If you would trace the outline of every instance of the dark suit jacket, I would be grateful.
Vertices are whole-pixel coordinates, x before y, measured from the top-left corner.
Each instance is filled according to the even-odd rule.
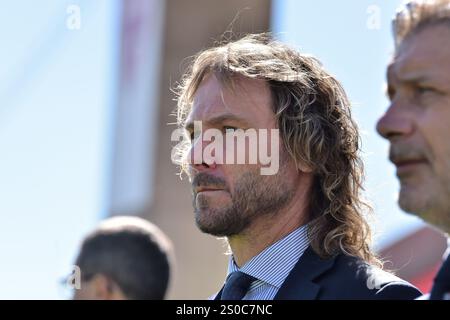
[[[434,280],[434,284],[429,297],[430,300],[440,300],[444,299],[448,300],[448,297],[444,296],[450,294],[450,255],[449,253],[437,274]]]
[[[409,283],[376,267],[370,265],[360,259],[341,254],[331,258],[323,260],[309,247],[304,253],[288,276],[280,289],[276,295],[274,300],[324,300],[345,299],[349,300],[386,299],[398,299],[411,300],[420,296],[421,292]],[[219,300],[221,295],[222,289],[214,299]]]

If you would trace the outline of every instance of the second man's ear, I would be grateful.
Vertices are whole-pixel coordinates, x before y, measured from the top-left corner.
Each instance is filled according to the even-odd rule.
[[[94,288],[95,292],[96,298],[102,300],[110,300],[114,293],[114,285],[113,281],[103,274],[97,274],[91,279],[91,283]]]
[[[106,275],[102,274],[97,274],[92,280],[95,287],[97,298],[103,300],[126,300],[127,298],[117,283],[113,279]]]

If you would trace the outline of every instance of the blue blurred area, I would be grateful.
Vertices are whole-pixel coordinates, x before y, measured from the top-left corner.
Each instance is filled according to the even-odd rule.
[[[385,74],[386,66],[390,59],[393,51],[393,42],[391,32],[391,19],[402,1],[351,0],[341,1],[318,0],[314,1],[282,0],[275,0],[272,13],[273,30],[280,39],[294,45],[303,52],[312,54],[320,59],[328,70],[332,72],[342,83],[353,104],[354,115],[362,133],[362,146],[366,172],[366,197],[372,202],[376,215],[373,225],[376,231],[376,248],[382,248],[405,236],[423,225],[417,218],[407,215],[399,210],[397,204],[398,184],[395,174],[395,167],[388,162],[388,145],[375,131],[376,122],[389,105],[384,92]]]
[[[0,299],[62,299],[57,281],[69,272],[81,238],[104,214],[109,152],[118,54],[119,20],[119,2],[115,0],[77,1],[30,0],[4,1],[0,4],[0,122],[0,252],[1,256],[0,289]],[[74,18],[71,4],[80,10],[80,29],[72,29],[69,19]]]

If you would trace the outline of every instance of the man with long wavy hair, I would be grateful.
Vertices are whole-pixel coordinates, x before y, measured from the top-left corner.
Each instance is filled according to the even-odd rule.
[[[388,94],[391,102],[389,108],[379,121],[377,127],[379,133],[390,142],[389,158],[395,165],[400,183],[399,204],[403,210],[415,214],[445,233],[450,233],[450,60],[450,0],[434,0],[430,1],[410,1],[397,14],[393,23],[396,46],[394,58],[388,68]],[[449,249],[444,257],[446,260],[435,278],[430,298],[434,300],[446,299],[450,301],[450,256]]]
[[[340,83],[326,71],[315,58],[302,54],[274,40],[267,34],[252,35],[203,51],[197,56],[180,84],[177,113],[179,126],[186,129],[191,140],[178,147],[184,169],[191,180],[196,223],[201,231],[215,236],[227,238],[231,253],[227,279],[215,299],[231,300],[274,299],[412,299],[420,295],[419,291],[406,282],[378,268],[379,263],[369,247],[370,229],[363,215],[368,208],[360,198],[362,183],[362,166],[359,156],[359,137],[357,127],[350,114],[350,104]],[[249,130],[256,130],[260,138],[268,144],[277,161],[276,172],[264,173],[261,169],[267,165],[260,154],[257,162],[250,162],[255,141],[250,139]],[[240,149],[230,142],[236,139],[221,139],[219,133],[244,136],[245,142]],[[245,158],[246,162],[233,162],[235,156],[227,157],[233,151]]]

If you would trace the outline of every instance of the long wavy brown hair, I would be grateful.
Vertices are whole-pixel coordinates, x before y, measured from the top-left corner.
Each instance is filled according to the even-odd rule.
[[[179,126],[183,126],[192,106],[193,96],[207,74],[214,73],[223,83],[230,84],[236,75],[256,79],[264,79],[269,85],[273,101],[273,110],[278,122],[281,138],[286,149],[298,167],[305,165],[312,168],[315,176],[310,200],[309,209],[312,219],[309,224],[309,236],[313,250],[323,258],[342,253],[361,258],[369,263],[379,263],[370,248],[371,232],[365,217],[372,209],[361,199],[363,168],[359,153],[360,142],[357,126],[351,116],[350,104],[342,85],[323,68],[320,62],[312,56],[303,54],[273,39],[270,34],[266,34],[248,35],[239,40],[216,46],[199,53],[194,59],[178,88],[178,97],[177,118]]]

